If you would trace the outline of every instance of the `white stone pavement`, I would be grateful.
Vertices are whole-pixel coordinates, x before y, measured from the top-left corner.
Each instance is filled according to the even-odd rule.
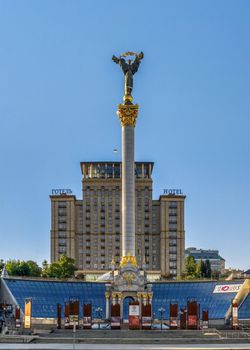
[[[250,344],[202,344],[173,345],[169,344],[167,345],[143,344],[139,345],[127,344],[65,344],[61,343],[55,344],[14,344],[0,343],[0,349],[9,350],[54,350],[58,349],[65,350],[103,350],[162,350],[188,350],[192,349],[207,350],[229,350],[246,349],[250,350]]]

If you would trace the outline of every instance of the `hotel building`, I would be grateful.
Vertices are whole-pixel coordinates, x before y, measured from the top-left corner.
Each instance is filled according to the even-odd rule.
[[[110,270],[111,260],[118,265],[122,256],[121,238],[122,234],[121,223],[122,214],[121,197],[122,184],[121,177],[122,162],[81,162],[82,178],[82,199],[78,199],[68,190],[53,190],[51,198],[51,262],[57,262],[63,253],[69,257],[73,258],[79,271],[87,276],[97,276]],[[161,195],[158,200],[153,200],[152,191],[152,180],[153,162],[135,162],[135,196],[136,256],[139,267],[144,267],[153,278],[165,277],[174,278],[179,277],[184,272],[185,258],[184,202],[186,197],[179,191],[166,191],[167,194]]]

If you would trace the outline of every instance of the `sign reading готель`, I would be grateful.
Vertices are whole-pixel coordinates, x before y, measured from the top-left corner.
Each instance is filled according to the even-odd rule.
[[[70,195],[72,194],[72,190],[70,189],[52,189],[52,195],[60,195],[64,194],[65,195]]]

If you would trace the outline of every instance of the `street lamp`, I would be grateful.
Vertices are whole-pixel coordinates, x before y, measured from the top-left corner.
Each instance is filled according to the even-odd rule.
[[[102,318],[102,311],[103,311],[101,307],[97,307],[99,308],[95,308],[97,309],[95,310],[99,319],[101,320]],[[100,329],[100,320],[98,324],[98,329]]]
[[[163,324],[163,314],[165,311],[166,310],[162,307],[157,310],[160,312],[161,316],[161,330],[162,332]]]

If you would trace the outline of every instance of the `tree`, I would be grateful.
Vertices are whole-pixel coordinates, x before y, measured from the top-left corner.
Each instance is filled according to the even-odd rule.
[[[196,274],[198,278],[204,278],[208,277],[206,275],[206,266],[203,260],[201,259],[197,262],[196,267]]]
[[[4,265],[4,260],[2,259],[0,259],[0,276],[1,274],[3,269],[5,264]]]
[[[48,271],[49,265],[47,261],[48,260],[44,260],[42,263],[42,271],[41,273],[42,277],[48,277]]]
[[[203,262],[201,258],[196,264],[196,274],[197,278],[199,278],[203,277],[202,274],[202,272]]]
[[[51,263],[49,266],[46,260],[43,262],[43,266],[42,273],[43,277],[65,278],[74,277],[74,273],[77,269],[74,263],[74,259],[72,259],[66,256],[67,255],[62,255],[58,262],[56,263]]]
[[[74,273],[77,269],[75,265],[75,263],[74,259],[70,258],[65,255],[62,255],[58,262],[59,267],[60,265],[61,271],[61,278],[63,278],[74,277]]]
[[[211,265],[209,260],[207,259],[205,262],[205,273],[207,278],[211,278],[211,273],[212,273],[211,269]]]
[[[45,275],[44,276],[44,277],[48,277],[61,278],[61,269],[58,263],[51,263],[48,267]]]
[[[58,262],[49,264],[45,259],[42,264],[42,268],[38,266],[37,262],[30,260],[26,261],[14,260],[10,260],[5,264],[7,272],[11,276],[17,276],[40,277],[40,276],[44,277],[65,278],[74,277],[74,273],[77,269],[74,263],[74,259],[69,258],[65,255],[62,255]],[[3,260],[0,260],[0,269],[3,264]]]
[[[14,276],[20,276],[39,277],[41,274],[41,269],[36,262],[35,262],[31,260],[27,261],[13,260],[8,260],[6,264],[6,269],[9,275]]]
[[[14,260],[10,260],[8,261],[7,261],[5,266],[8,273],[10,275],[18,276],[19,275],[18,272],[18,267],[19,261]]]
[[[40,277],[41,275],[42,270],[41,267],[39,267],[37,263],[31,260],[28,260],[27,262],[29,269],[29,276],[36,277]]]
[[[215,270],[211,272],[211,275],[213,279],[217,279],[217,281],[220,277],[220,271]]]
[[[190,277],[195,278],[196,276],[196,262],[193,256],[192,257],[191,255],[187,257],[185,263],[187,277]]]
[[[206,277],[205,278],[207,277],[206,272],[206,266],[204,261],[202,259],[202,266],[201,271],[202,277]]]

